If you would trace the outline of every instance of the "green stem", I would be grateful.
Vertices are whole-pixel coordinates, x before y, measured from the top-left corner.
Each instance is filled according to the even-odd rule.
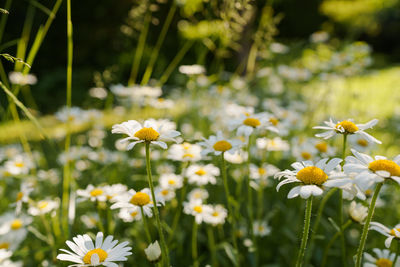
[[[227,201],[228,212],[228,216],[232,225],[232,240],[235,251],[235,255],[237,259],[237,264],[239,264],[239,258],[238,253],[239,253],[237,244],[236,235],[236,221],[234,217],[234,211],[231,203],[231,199],[228,182],[227,178],[227,174],[226,165],[224,157],[224,151],[221,155],[221,173],[223,177],[224,188]]]
[[[357,252],[356,262],[355,267],[361,267],[362,256],[367,238],[370,223],[372,219],[375,207],[376,201],[380,191],[383,184],[383,182],[379,183],[378,183],[374,192],[369,209],[368,208],[368,213],[363,229],[359,246]]]
[[[143,209],[142,205],[140,208],[143,222],[145,230],[146,235],[146,239],[147,238],[149,243],[153,242],[152,241],[150,232],[148,222],[147,224],[147,219],[143,210]]]
[[[347,266],[346,255],[346,245],[344,233],[343,228],[343,192],[340,188],[339,191],[339,222],[340,230],[341,248],[342,264],[344,267]],[[342,162],[340,163],[343,167],[346,154],[347,136],[347,134],[344,134],[343,137]]]
[[[341,231],[339,231],[335,233],[335,234],[330,240],[324,250],[322,260],[321,267],[324,267],[326,264],[328,258],[328,254],[330,250],[330,249],[338,237],[342,234]],[[343,231],[349,227],[351,225],[352,221],[349,219],[343,226],[342,231]]]
[[[98,201],[96,199],[96,203],[95,203],[98,213],[99,218],[98,222],[98,226],[101,232],[105,233],[105,229],[103,221],[102,210]]]
[[[198,259],[197,242],[197,236],[198,226],[196,222],[197,221],[193,221],[192,238],[192,251],[193,267],[198,267],[199,265]]]
[[[151,56],[149,62],[142,79],[141,84],[142,85],[143,85],[147,84],[150,78],[160,50],[161,46],[164,41],[165,37],[167,33],[173,17],[175,13],[176,9],[176,1],[173,1],[171,8],[170,8],[166,19],[155,46],[151,54]]]
[[[153,207],[153,211],[155,216],[158,230],[161,243],[161,246],[163,254],[162,260],[165,264],[166,267],[170,267],[169,253],[168,248],[166,244],[164,235],[161,223],[157,206],[157,203],[154,191],[154,187],[153,183],[151,170],[150,153],[150,142],[146,142],[145,146],[146,152],[146,167],[149,186],[151,191],[152,197],[154,203]]]
[[[207,233],[209,246],[209,250],[210,250],[212,266],[214,267],[218,267],[218,262],[216,256],[216,252],[215,241],[213,229],[210,225],[207,229]]]
[[[248,138],[248,145],[247,150],[248,154],[247,165],[248,170],[247,183],[248,202],[247,205],[248,203],[247,209],[248,207],[249,223],[249,232],[254,242],[253,227],[253,200],[252,189],[250,183],[251,182],[250,173],[251,151],[251,136],[252,138],[251,134]]]
[[[184,198],[186,194],[187,188],[187,183],[184,183],[178,202],[177,210],[174,217],[170,235],[168,241],[169,244],[172,240],[174,236],[176,229],[178,225],[180,216],[181,216],[182,210],[182,206]]]
[[[400,251],[400,245],[398,240],[396,243],[396,254],[394,260],[392,264],[394,266],[396,266],[396,263],[398,259]]]
[[[307,243],[309,232],[311,218],[312,206],[312,200],[313,196],[310,196],[307,200],[306,202],[305,217],[302,239],[301,244],[296,263],[296,267],[301,267],[303,264],[303,260],[307,244]]]

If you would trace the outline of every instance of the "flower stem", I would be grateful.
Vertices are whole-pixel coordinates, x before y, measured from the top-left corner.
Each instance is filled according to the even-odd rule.
[[[342,266],[343,265],[344,267],[347,266],[346,257],[346,245],[344,233],[343,228],[343,192],[340,188],[339,191],[339,220],[341,244]],[[341,164],[343,167],[346,153],[347,138],[347,134],[344,134],[343,137],[342,159],[342,160]]]
[[[399,242],[400,241],[396,242],[396,254],[392,264],[394,266],[396,266],[396,263],[398,259],[400,251],[400,246]]]
[[[210,225],[207,229],[207,234],[208,238],[209,248],[211,255],[212,266],[214,267],[218,267],[218,262],[216,256],[216,252],[215,241],[213,229]]]
[[[335,234],[330,240],[324,250],[323,256],[322,259],[321,267],[323,267],[327,264],[326,263],[328,257],[328,254],[332,245],[333,245],[337,238],[341,235],[341,231],[339,231],[335,233]],[[346,229],[351,225],[352,221],[349,219],[343,226],[342,231],[344,231]]]
[[[157,206],[157,203],[154,191],[154,187],[152,179],[151,167],[150,156],[150,143],[146,142],[145,146],[146,150],[146,167],[149,186],[151,191],[152,197],[154,203],[153,207],[153,211],[155,216],[158,230],[161,243],[161,246],[163,255],[162,259],[165,264],[165,266],[170,267],[169,253],[168,248],[166,245],[165,239],[161,223]]]
[[[149,243],[151,243],[151,241],[152,241],[150,232],[148,222],[147,224],[147,219],[143,210],[143,208],[144,207],[140,206],[141,213],[144,226],[146,235],[147,238]]]
[[[192,251],[193,267],[198,267],[199,265],[198,259],[197,242],[197,236],[198,226],[196,222],[196,221],[193,222],[192,237]]]
[[[296,263],[295,267],[301,267],[303,264],[303,260],[307,243],[309,232],[311,218],[312,204],[312,200],[313,196],[310,196],[307,200],[306,202],[305,217],[303,232],[301,244]]]
[[[235,251],[235,255],[237,259],[237,264],[239,264],[238,249],[235,230],[236,232],[236,221],[234,217],[234,213],[231,201],[231,197],[230,195],[228,182],[227,178],[227,174],[226,165],[224,157],[224,153],[222,153],[221,156],[221,173],[223,177],[223,180],[226,198],[227,198],[228,216],[232,225],[232,240]]]
[[[357,252],[356,262],[355,267],[361,267],[361,264],[362,256],[367,238],[370,223],[372,219],[375,207],[376,201],[380,191],[383,184],[383,182],[379,183],[378,183],[374,192],[369,209],[368,208],[368,213],[363,229],[359,246]]]
[[[251,157],[250,153],[251,145],[251,136],[252,138],[251,134],[248,138],[248,145],[247,149],[248,155],[247,166],[248,170],[247,185],[248,197],[248,201],[247,205],[248,205],[249,225],[249,229],[248,229],[252,239],[254,241],[253,229],[252,224],[253,226],[253,202],[252,189],[250,185],[251,180],[250,177],[250,167]]]

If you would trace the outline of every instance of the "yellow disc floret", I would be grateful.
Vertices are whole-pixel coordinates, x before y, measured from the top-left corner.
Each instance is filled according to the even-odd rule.
[[[212,214],[212,216],[216,217],[220,214],[218,212],[214,211]]]
[[[368,142],[366,139],[358,139],[357,142],[357,144],[363,147],[367,147],[369,143]]]
[[[42,210],[46,208],[48,206],[49,202],[45,201],[40,201],[38,204],[38,208]]]
[[[326,142],[320,142],[322,143],[317,143],[315,146],[316,149],[321,153],[326,153],[328,149],[328,146]]]
[[[12,221],[11,226],[10,226],[12,230],[16,230],[20,229],[23,225],[23,222],[19,219],[14,219],[16,220]]]
[[[202,206],[195,206],[193,209],[195,212],[200,213],[202,212]]]
[[[272,125],[277,126],[279,122],[280,121],[276,118],[270,118],[269,121]]]
[[[93,197],[99,196],[103,194],[103,190],[98,188],[96,188],[94,189],[90,192],[90,195]]]
[[[142,206],[146,205],[150,203],[150,196],[147,194],[143,192],[138,192],[131,198],[130,203],[137,206]]]
[[[149,128],[143,127],[143,128],[135,133],[134,136],[140,139],[148,142],[152,141],[156,141],[160,135],[159,133],[152,128],[150,126]]]
[[[313,166],[309,166],[302,169],[297,173],[296,177],[301,181],[306,184],[310,184],[321,185],[328,179],[328,175],[321,169],[317,167]]]
[[[359,130],[359,129],[353,122],[346,120],[345,120],[336,124],[335,128],[338,129],[339,129],[340,125],[345,131],[345,133],[350,134],[352,134]]]
[[[201,168],[194,173],[197,175],[202,176],[206,174],[206,171],[203,169]]]
[[[213,147],[216,151],[220,151],[223,152],[227,151],[232,148],[232,146],[228,141],[222,140],[221,141],[217,141],[213,146]]]
[[[371,162],[368,167],[370,170],[375,172],[378,171],[384,171],[389,172],[391,176],[400,176],[400,166],[393,161],[391,160],[382,159],[380,160],[376,160]]]
[[[22,200],[22,199],[24,195],[22,192],[19,192],[17,195],[16,201],[18,201]]]
[[[301,155],[303,159],[307,160],[311,159],[312,156],[311,153],[307,152],[301,152]]]
[[[400,228],[393,228],[395,229],[391,229],[390,234],[393,236],[398,237],[398,235],[396,235],[396,231],[399,232],[400,232]]]
[[[250,126],[255,128],[261,124],[261,123],[258,119],[254,118],[246,118],[243,122],[244,125]]]
[[[385,258],[381,258],[377,260],[376,259],[375,265],[379,267],[392,267],[393,264],[391,260]]]
[[[87,252],[85,256],[83,258],[83,262],[86,264],[91,264],[91,258],[93,254],[97,254],[99,258],[99,261],[100,263],[105,261],[106,260],[108,255],[107,252],[100,248],[96,248],[96,249],[91,250]]]
[[[9,243],[5,242],[4,243],[0,243],[0,249],[9,249]]]

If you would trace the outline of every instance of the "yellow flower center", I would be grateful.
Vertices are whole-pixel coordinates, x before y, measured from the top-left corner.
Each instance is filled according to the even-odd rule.
[[[397,237],[395,233],[395,231],[396,229],[399,233],[400,232],[400,228],[396,228],[392,229],[391,228],[390,234]]]
[[[164,197],[165,196],[168,195],[169,191],[165,189],[166,190],[162,190],[161,193]]]
[[[94,197],[98,196],[103,194],[103,190],[98,188],[94,189],[90,192],[90,194],[93,198]]]
[[[306,184],[310,184],[321,185],[328,179],[328,175],[321,169],[317,167],[313,166],[309,166],[302,169],[297,173],[296,177],[301,181]]]
[[[337,130],[341,125],[345,131],[345,133],[352,134],[359,130],[359,129],[353,122],[346,120],[343,121],[338,123],[337,123],[335,127]]]
[[[216,217],[220,214],[219,213],[215,211],[215,212],[212,213],[212,216]]]
[[[213,148],[217,151],[225,152],[226,151],[232,148],[232,146],[228,141],[222,140],[221,141],[217,141],[213,146]]]
[[[132,217],[136,217],[138,213],[139,212],[135,211],[130,214]]]
[[[176,181],[171,179],[171,180],[168,181],[168,184],[173,185],[177,184],[176,183]]]
[[[275,126],[277,126],[279,122],[280,121],[276,118],[270,118],[269,121],[271,123]]]
[[[23,197],[25,195],[21,192],[20,191],[17,195],[16,201],[20,201]]]
[[[389,172],[391,176],[400,176],[400,166],[393,161],[391,160],[382,159],[380,160],[376,160],[371,162],[368,167],[370,170],[375,172],[378,171],[385,171]]]
[[[21,228],[23,226],[23,222],[19,219],[14,219],[16,220],[12,221],[11,225],[11,229],[13,230],[17,230]]]
[[[131,198],[130,203],[137,206],[142,206],[146,205],[150,203],[150,196],[147,194],[142,192],[138,192]]]
[[[322,143],[317,143],[315,146],[316,149],[321,153],[326,153],[328,149],[328,146],[326,142],[320,142]]]
[[[363,139],[358,139],[357,142],[357,144],[363,147],[367,147],[369,143],[368,142],[367,140]]]
[[[206,171],[203,169],[201,168],[194,173],[200,176],[202,176],[206,174]]]
[[[190,143],[186,143],[186,142],[182,144],[185,151],[186,150],[187,150],[191,148],[191,144]]]
[[[105,261],[106,260],[108,255],[107,252],[100,248],[96,248],[96,249],[91,250],[87,252],[85,256],[83,258],[84,263],[87,264],[91,264],[91,258],[93,254],[97,254],[99,258],[99,261],[100,263]]]
[[[150,126],[149,128],[143,127],[143,128],[135,133],[134,136],[140,139],[148,142],[157,140],[160,135],[159,133],[152,128]]]
[[[40,201],[38,204],[38,208],[41,209],[41,210],[46,208],[47,207],[49,203],[46,201]]]
[[[263,232],[264,231],[264,227],[260,225],[258,228],[259,232]]]
[[[9,249],[9,243],[5,242],[4,243],[0,243],[0,249]]]
[[[261,124],[261,123],[258,119],[254,118],[246,118],[243,122],[244,125],[250,126],[255,128]]]
[[[385,258],[381,258],[379,259],[375,262],[376,266],[381,267],[391,267],[392,265],[393,264],[391,260]]]
[[[262,175],[266,174],[266,170],[263,168],[258,168],[258,172],[261,176]]]
[[[201,213],[202,211],[202,207],[200,206],[196,206],[192,209],[198,213]]]
[[[23,167],[24,167],[24,163],[22,162],[15,162],[14,166],[15,164],[15,166],[20,168]]]
[[[303,159],[307,160],[311,159],[312,156],[311,153],[307,152],[301,152],[301,155]]]
[[[189,153],[187,153],[183,155],[183,158],[194,158],[194,155]]]

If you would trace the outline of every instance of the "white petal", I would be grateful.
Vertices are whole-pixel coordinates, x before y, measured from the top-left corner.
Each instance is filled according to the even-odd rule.
[[[287,198],[288,196],[288,199],[290,199],[298,196],[300,192],[301,186],[297,186],[293,188],[289,191]]]

